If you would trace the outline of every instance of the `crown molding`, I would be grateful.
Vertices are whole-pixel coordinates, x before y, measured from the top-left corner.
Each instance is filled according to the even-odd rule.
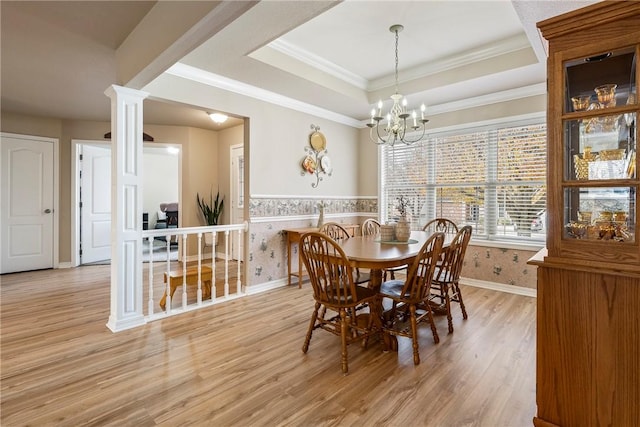
[[[312,115],[346,125],[357,128],[361,127],[360,121],[310,104],[306,103],[251,85],[231,79],[191,66],[181,63],[176,63],[166,71],[166,73],[175,76],[198,82],[213,87],[256,99],[273,104]]]
[[[429,105],[429,114],[433,115],[477,107],[534,96],[546,94],[546,83],[539,83],[533,85],[525,86],[470,98],[450,102],[437,105]]]
[[[527,48],[532,48],[526,34],[522,33],[487,45],[434,61],[429,63],[403,70],[401,76],[400,83],[417,79],[441,72],[461,67]],[[314,54],[285,41],[278,39],[266,45],[283,54],[293,58],[305,64],[328,74],[360,89],[368,91],[376,91],[395,85],[395,76],[392,74],[370,81]]]
[[[365,128],[368,119],[362,121],[283,96],[257,87],[240,82],[181,63],[177,63],[166,71],[169,74],[242,95],[319,117],[356,128]],[[546,94],[546,83],[536,84],[461,100],[435,105],[429,105],[429,115],[440,114],[472,108],[534,96]]]
[[[532,85],[522,87],[470,98],[450,102],[436,105],[429,105],[428,111],[430,116],[479,107],[492,104],[525,98],[533,96],[546,95],[546,82]],[[365,127],[369,120],[369,118],[360,122],[361,127]]]
[[[368,80],[308,51],[298,47],[281,39],[277,39],[266,46],[283,54],[293,58],[303,63],[328,74],[358,88],[367,91],[369,84]]]
[[[432,62],[416,66],[402,71],[399,76],[399,83],[402,83],[429,76],[438,73],[466,66],[502,55],[518,51],[524,49],[531,49],[531,45],[525,33],[523,33],[500,41],[444,58],[439,59]],[[367,90],[370,91],[376,91],[395,85],[395,75],[388,75],[377,79],[370,81]]]

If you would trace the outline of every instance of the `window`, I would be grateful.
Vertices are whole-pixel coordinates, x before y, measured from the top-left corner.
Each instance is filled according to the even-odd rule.
[[[453,220],[459,225],[473,225],[474,237],[492,240],[507,240],[511,239],[541,241],[545,240],[546,228],[545,208],[546,204],[546,124],[538,122],[531,123],[504,124],[437,134],[426,140],[409,146],[399,144],[391,149],[385,146],[382,150],[382,218],[392,221],[397,219],[398,215],[394,205],[397,198],[402,195],[410,200],[413,229],[420,229],[429,220],[436,217],[445,217]]]

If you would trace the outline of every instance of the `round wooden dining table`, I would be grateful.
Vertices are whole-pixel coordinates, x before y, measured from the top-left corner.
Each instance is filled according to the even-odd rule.
[[[383,270],[413,263],[420,250],[432,233],[423,231],[412,231],[408,242],[384,242],[380,240],[380,236],[364,236],[352,237],[341,242],[341,247],[352,264],[354,268],[365,268],[370,269],[370,278],[369,287],[377,291],[381,288]],[[382,337],[384,341],[383,349],[398,350],[397,338],[393,335],[384,333]],[[443,244],[443,249],[447,248],[455,235],[445,234],[445,240]],[[383,318],[375,320],[376,325],[381,326]],[[380,313],[384,313],[384,308],[380,306]]]
[[[371,281],[369,286],[374,289],[379,289],[382,281],[382,274],[383,270],[412,263],[423,245],[431,235],[431,232],[419,231],[412,231],[408,242],[381,242],[379,236],[360,236],[347,239],[341,243],[341,247],[350,261],[352,262],[354,268],[362,268],[371,270]],[[452,236],[445,235],[445,247],[451,240]]]

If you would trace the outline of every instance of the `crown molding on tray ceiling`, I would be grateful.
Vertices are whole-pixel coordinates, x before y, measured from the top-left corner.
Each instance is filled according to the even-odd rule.
[[[271,48],[281,53],[328,74],[356,87],[363,90],[368,90],[369,83],[366,79],[325,59],[306,50],[300,48],[284,40],[278,39],[268,44],[266,47]]]
[[[468,66],[476,63],[524,49],[532,49],[526,34],[522,33],[515,36],[486,45],[432,61],[400,71],[400,83],[406,82],[430,76],[442,72]],[[375,91],[394,86],[394,78],[393,73],[389,75],[369,81],[367,91]]]
[[[363,127],[360,121],[344,115],[340,114],[306,103],[251,85],[234,80],[194,67],[180,63],[176,63],[165,72],[172,75],[201,83],[210,86],[284,107],[350,126],[358,128]]]
[[[433,115],[456,111],[504,102],[540,95],[546,94],[546,83],[540,83],[531,85],[478,96],[449,102],[436,105],[429,105],[429,114]]]
[[[365,128],[368,120],[359,120],[280,95],[270,91],[240,82],[181,63],[177,63],[168,69],[165,73],[201,83],[209,86],[228,91],[298,111],[357,128]],[[531,85],[475,97],[429,106],[429,114],[439,114],[503,102],[533,96],[546,94],[546,83]]]
[[[502,55],[532,47],[525,32],[517,35],[476,48],[454,54],[448,57],[438,59],[400,71],[400,81],[404,82],[426,77],[433,74],[466,66]],[[394,85],[394,75],[390,74],[370,81],[302,48],[278,38],[265,47],[270,48],[339,79],[360,89],[374,92]]]

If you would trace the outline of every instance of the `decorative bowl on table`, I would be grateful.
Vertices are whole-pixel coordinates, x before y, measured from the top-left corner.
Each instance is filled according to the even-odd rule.
[[[395,225],[393,224],[384,224],[380,226],[380,241],[385,242],[389,242],[394,241],[395,237]]]

